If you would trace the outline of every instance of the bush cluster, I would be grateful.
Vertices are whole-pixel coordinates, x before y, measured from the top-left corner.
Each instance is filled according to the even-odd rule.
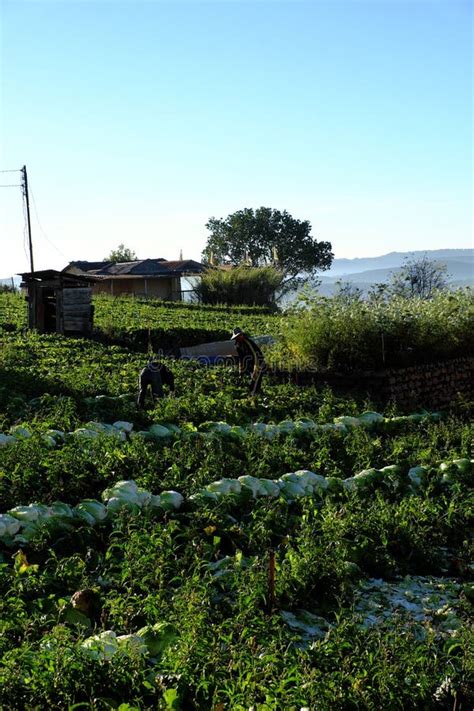
[[[474,352],[474,298],[470,289],[453,292],[439,292],[430,300],[415,298],[394,297],[390,301],[330,299],[316,296],[296,304],[281,321],[286,353],[302,369],[310,367],[346,372],[363,371],[403,365],[422,363],[469,355]]]
[[[198,296],[202,303],[207,304],[252,305],[272,305],[275,300],[275,294],[281,286],[283,278],[282,272],[271,266],[263,267],[253,267],[241,266],[227,271],[219,269],[210,269],[204,273],[200,282],[195,289]]]

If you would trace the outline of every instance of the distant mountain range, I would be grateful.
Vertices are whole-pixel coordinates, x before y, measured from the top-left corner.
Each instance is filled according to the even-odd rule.
[[[331,295],[336,289],[336,281],[349,282],[365,292],[375,283],[385,283],[391,281],[391,275],[402,267],[406,261],[420,258],[425,255],[430,259],[446,266],[449,284],[454,287],[469,286],[474,287],[474,249],[445,249],[441,250],[430,250],[407,252],[392,252],[378,257],[358,258],[351,259],[341,258],[335,258],[329,270],[320,274],[321,284],[318,291],[324,295]]]

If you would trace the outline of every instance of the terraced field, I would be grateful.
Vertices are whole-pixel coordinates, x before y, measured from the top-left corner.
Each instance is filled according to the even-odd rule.
[[[191,362],[168,361],[176,374],[177,394],[141,412],[135,409],[137,375],[147,356],[137,348],[21,331],[21,304],[15,299],[5,306],[0,357],[0,706],[7,709],[237,709],[471,709],[473,702],[474,642],[472,620],[474,593],[472,408],[464,401],[447,411],[399,412],[393,404],[379,412],[371,402],[337,396],[329,389],[279,384],[267,376],[261,398],[253,401],[231,367],[206,368]],[[169,315],[163,327],[226,332],[233,324],[277,334],[278,317],[251,311],[214,312],[211,326],[195,307],[178,326],[163,305],[144,305]],[[123,317],[113,312],[108,324]],[[140,318],[130,331],[144,327]]]

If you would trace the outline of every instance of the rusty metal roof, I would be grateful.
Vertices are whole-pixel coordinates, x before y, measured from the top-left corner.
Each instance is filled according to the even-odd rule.
[[[91,262],[83,261],[71,262],[62,273],[77,273],[76,270],[85,274],[101,278],[140,277],[144,277],[151,278],[156,277],[177,276],[187,274],[198,274],[205,270],[205,265],[193,260],[188,260],[168,261],[161,258],[156,259],[149,259],[118,263],[110,262]]]
[[[86,274],[80,274],[49,269],[50,270],[41,270],[32,272],[20,273],[19,274],[22,278],[24,282],[58,279],[58,281],[75,281],[84,283],[96,281],[96,280],[92,275]]]

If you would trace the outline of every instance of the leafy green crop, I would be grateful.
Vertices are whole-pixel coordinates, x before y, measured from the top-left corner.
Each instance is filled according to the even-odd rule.
[[[472,406],[465,401],[439,415],[400,412],[393,404],[379,415],[373,402],[324,389],[277,383],[268,373],[261,398],[252,400],[231,367],[206,368],[193,362],[168,361],[176,375],[177,393],[140,412],[135,405],[137,374],[147,359],[148,329],[173,336],[224,333],[235,325],[262,333],[280,334],[281,317],[254,309],[231,311],[131,300],[97,300],[97,325],[109,335],[101,341],[23,332],[21,296],[12,295],[0,350],[0,573],[0,707],[7,709],[194,709],[198,711],[302,709],[467,709],[473,707],[473,540],[474,518]],[[439,312],[439,332],[416,336],[430,344],[440,338],[447,321]],[[334,362],[348,352],[341,321],[336,321],[342,341]],[[354,363],[364,352],[356,338],[351,352]],[[433,304],[419,319],[435,328],[428,311],[442,306]],[[117,337],[121,346],[103,342]]]

